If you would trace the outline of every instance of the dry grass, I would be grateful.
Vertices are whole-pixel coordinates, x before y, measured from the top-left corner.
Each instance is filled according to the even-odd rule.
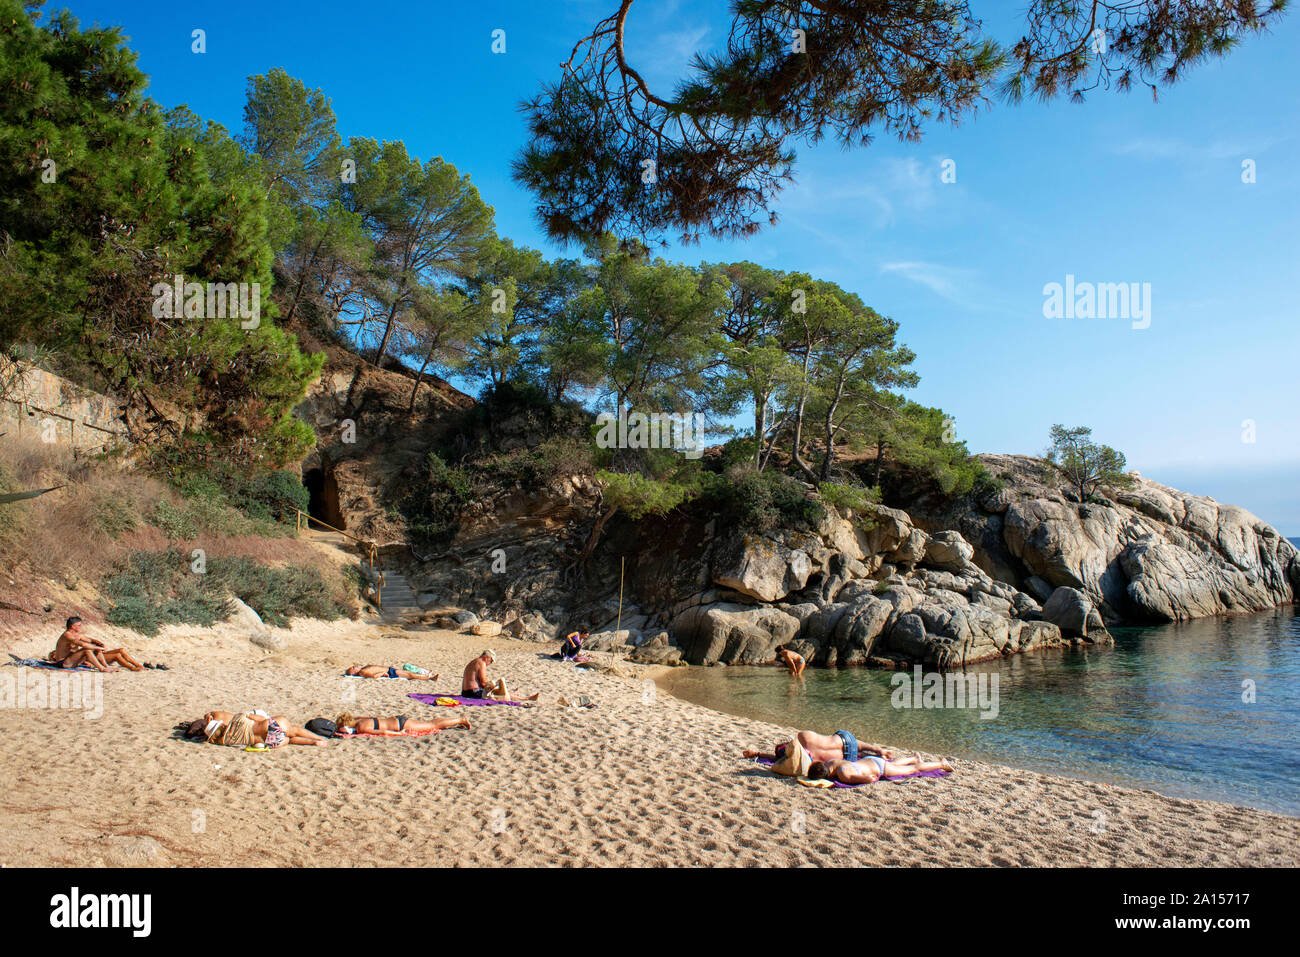
[[[68,447],[8,437],[0,441],[0,490],[21,490],[65,486],[38,498],[0,506],[0,598],[34,612],[52,601],[61,606],[78,598],[70,590],[82,583],[98,583],[131,553],[200,548],[211,558],[245,557],[263,564],[313,567],[329,580],[337,579],[340,572],[311,545],[292,536],[274,537],[243,533],[256,524],[231,507],[187,500],[161,480],[121,468],[113,462],[76,458]],[[198,534],[169,536],[160,515],[184,515]],[[93,608],[77,602],[76,613],[100,617]],[[23,615],[9,608],[8,617]],[[7,615],[0,606],[0,619]]]

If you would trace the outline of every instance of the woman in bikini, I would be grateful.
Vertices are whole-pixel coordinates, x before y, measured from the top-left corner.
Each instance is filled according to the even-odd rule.
[[[813,780],[828,779],[846,784],[859,784],[872,783],[884,777],[904,777],[926,771],[936,770],[953,771],[952,765],[945,760],[923,761],[919,754],[887,760],[883,757],[869,754],[857,761],[839,759],[812,762],[806,776]]]
[[[238,715],[222,711],[210,711],[203,716],[204,734],[209,743],[237,746],[250,746],[263,745],[272,749],[286,744],[324,746],[328,741],[304,728],[293,725],[286,716],[271,716],[259,711],[246,712]]]
[[[346,733],[345,728],[353,732],[403,734],[416,734],[458,728],[468,730],[472,727],[466,716],[450,716],[432,721],[411,720],[404,715],[393,717],[356,716],[346,713],[337,716],[335,722],[338,733]]]

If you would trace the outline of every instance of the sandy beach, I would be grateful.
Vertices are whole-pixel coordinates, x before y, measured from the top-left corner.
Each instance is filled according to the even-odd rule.
[[[833,791],[805,788],[739,758],[743,747],[768,747],[791,730],[710,711],[658,692],[647,669],[619,660],[620,675],[594,673],[543,657],[550,646],[353,622],[295,621],[285,652],[264,653],[231,624],[209,629],[173,627],[152,640],[95,626],[89,633],[133,647],[143,660],[167,663],[170,671],[105,675],[100,716],[43,707],[0,708],[0,753],[7,783],[0,798],[0,866],[321,866],[334,865],[731,866],[952,865],[1041,866],[1209,865],[1223,868],[1300,865],[1300,819],[1221,804],[1175,799],[1149,792],[959,761],[951,777]],[[541,691],[541,706],[468,708],[473,728],[420,738],[365,739],[255,753],[180,740],[172,727],[209,709],[262,708],[300,722],[341,712],[429,717],[446,712],[406,698],[407,692],[436,690],[423,682],[344,679],[347,664],[413,662],[443,674],[435,689],[456,691],[463,664],[489,644],[499,655],[495,670],[523,692]],[[58,634],[49,630],[3,642],[19,656],[43,655]],[[561,709],[556,696],[587,694],[598,706],[589,710]],[[0,679],[18,684],[49,672],[5,666]]]

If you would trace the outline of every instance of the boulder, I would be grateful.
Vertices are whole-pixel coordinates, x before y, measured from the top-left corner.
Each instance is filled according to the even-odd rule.
[[[732,535],[719,544],[714,556],[712,582],[764,602],[774,602],[805,586],[813,570],[812,561],[804,549],[792,548],[771,538],[745,533]]]
[[[670,625],[670,631],[684,658],[691,664],[755,664],[771,661],[775,646],[793,639],[800,630],[798,619],[773,607],[721,603],[710,606],[694,606],[674,618]]]
[[[236,597],[230,597],[227,602],[231,613],[227,616],[226,621],[242,628],[261,630],[266,627],[260,617],[252,608]]]
[[[476,636],[481,637],[494,637],[502,634],[502,627],[500,623],[488,621],[477,621],[471,627],[471,633]]]
[[[1088,637],[1090,629],[1097,632],[1105,633],[1104,623],[1089,597],[1083,592],[1077,589],[1065,587],[1055,589],[1041,610],[1043,620],[1053,623],[1067,636]]]
[[[281,633],[265,629],[261,631],[252,633],[249,637],[249,641],[259,647],[271,652],[278,652],[286,650],[288,646],[287,640]]]
[[[909,612],[898,618],[887,632],[886,645],[889,649],[918,661],[924,661],[929,651],[930,645],[926,632],[925,625],[920,616]]]
[[[512,637],[522,640],[545,642],[558,640],[559,636],[557,627],[549,622],[540,612],[532,611],[526,611],[506,623],[506,629]]]
[[[930,567],[959,572],[971,565],[971,559],[975,550],[962,536],[959,532],[949,530],[934,533],[925,547],[924,563]]]

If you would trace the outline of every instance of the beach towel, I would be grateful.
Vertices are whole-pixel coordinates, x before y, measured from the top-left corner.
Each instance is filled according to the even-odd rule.
[[[496,700],[488,698],[480,699],[445,693],[426,694],[422,693],[411,693],[407,696],[428,705],[439,706],[439,699],[450,699],[459,705],[468,706],[499,705],[506,705],[521,706],[522,702]]]
[[[65,669],[61,665],[47,660],[31,658],[21,658],[10,653],[9,657],[14,660],[3,663],[8,665],[66,671],[93,671],[98,670],[86,665],[79,665],[71,669]]]
[[[943,777],[951,773],[940,769],[916,772],[906,775],[886,777],[879,780],[900,783],[914,777]],[[837,781],[832,782],[826,779],[815,781],[799,777],[799,783],[812,787],[854,788],[868,786],[867,784],[847,784]],[[765,758],[754,758],[755,762],[763,766],[771,768],[774,762]]]

